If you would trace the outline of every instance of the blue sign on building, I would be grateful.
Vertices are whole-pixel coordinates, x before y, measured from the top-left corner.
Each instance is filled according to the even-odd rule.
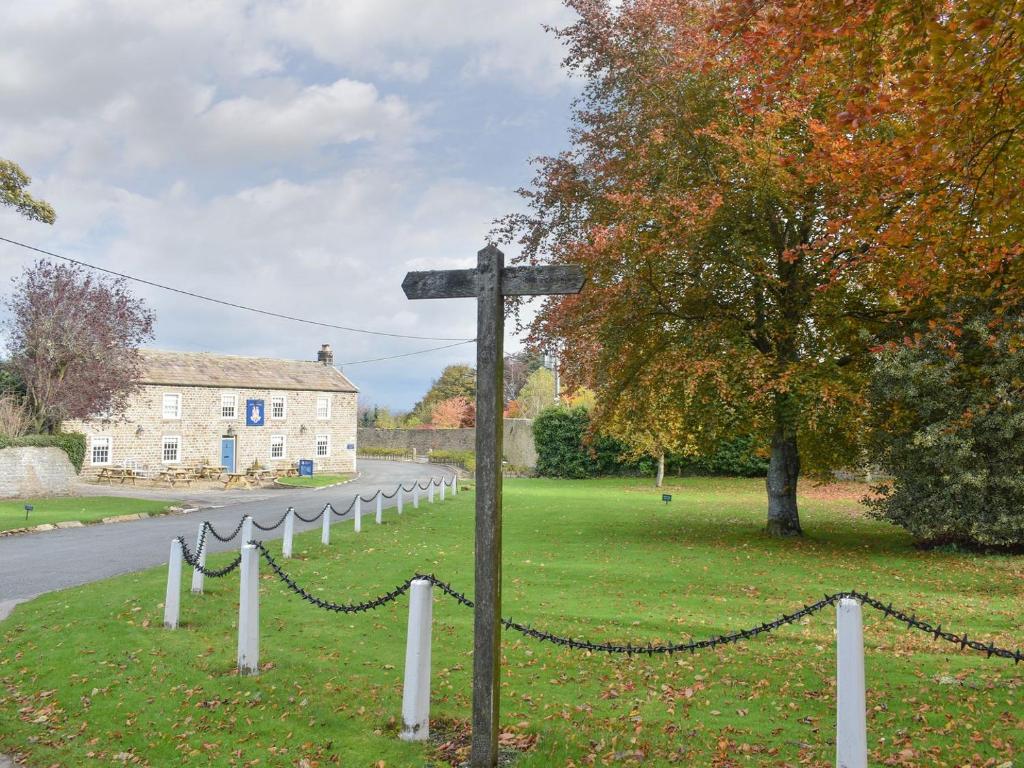
[[[264,400],[250,399],[246,401],[246,426],[263,426],[265,415]]]
[[[299,476],[312,476],[314,471],[314,464],[313,460],[303,459],[299,459]]]

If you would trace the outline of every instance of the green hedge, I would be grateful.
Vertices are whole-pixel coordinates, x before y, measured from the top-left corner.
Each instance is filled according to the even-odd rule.
[[[13,447],[56,447],[65,451],[76,470],[80,472],[84,461],[86,446],[86,439],[84,434],[78,433],[59,433],[55,434],[43,434],[29,435],[13,438],[0,435],[0,448]]]
[[[432,450],[428,456],[429,461],[433,463],[451,464],[462,468],[469,472],[475,472],[475,453],[471,451]]]
[[[412,458],[412,449],[393,448],[381,447],[359,447],[357,453],[359,456],[372,457],[387,457]]]

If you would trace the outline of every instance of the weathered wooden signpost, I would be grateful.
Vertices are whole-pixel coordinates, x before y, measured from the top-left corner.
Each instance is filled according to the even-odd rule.
[[[474,659],[471,765],[475,768],[491,768],[497,765],[498,745],[501,582],[502,441],[504,296],[579,293],[584,281],[582,270],[574,266],[504,267],[504,255],[496,246],[490,245],[478,252],[477,269],[413,272],[406,274],[402,286],[408,299],[466,298],[475,297],[477,301],[476,487]]]

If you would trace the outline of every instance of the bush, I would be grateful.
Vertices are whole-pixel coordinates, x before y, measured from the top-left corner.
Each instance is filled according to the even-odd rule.
[[[13,447],[56,447],[64,450],[76,471],[81,472],[86,449],[86,440],[85,435],[78,433],[57,433],[55,434],[44,434],[26,435],[19,437],[9,437],[0,435],[0,448]]]
[[[475,472],[475,453],[471,451],[432,450],[428,455],[429,461],[433,463],[449,464],[461,467],[468,472]]]
[[[1021,387],[1024,349],[1009,330],[995,337],[985,318],[967,323],[961,330],[928,330],[913,346],[889,350],[878,356],[869,390],[873,416],[869,460],[884,468],[894,479],[879,489],[881,496],[868,502],[873,516],[903,526],[924,546],[953,544],[989,548],[1011,548],[1024,546],[1024,394]]]
[[[358,456],[372,457],[405,458],[412,458],[412,449],[380,447],[359,447],[357,453]]]
[[[768,459],[757,455],[753,438],[744,436],[721,442],[714,452],[706,455],[690,456],[672,456],[667,459],[667,471],[682,474],[721,476],[763,477],[767,475]]]
[[[537,455],[537,471],[540,476],[574,478],[585,478],[598,474],[598,464],[583,445],[583,439],[589,426],[589,413],[584,407],[570,408],[553,407],[543,410],[535,419],[532,427]]]

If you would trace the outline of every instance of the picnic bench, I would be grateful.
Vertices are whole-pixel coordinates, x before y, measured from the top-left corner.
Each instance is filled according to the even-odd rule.
[[[190,487],[196,478],[196,474],[194,470],[190,468],[165,468],[158,473],[156,480],[167,482],[170,486],[174,487],[177,482],[183,482]]]
[[[106,480],[111,486],[114,480],[118,480],[122,486],[129,479],[134,487],[136,480],[143,476],[139,472],[132,468],[126,467],[102,467],[97,477],[97,483]]]

